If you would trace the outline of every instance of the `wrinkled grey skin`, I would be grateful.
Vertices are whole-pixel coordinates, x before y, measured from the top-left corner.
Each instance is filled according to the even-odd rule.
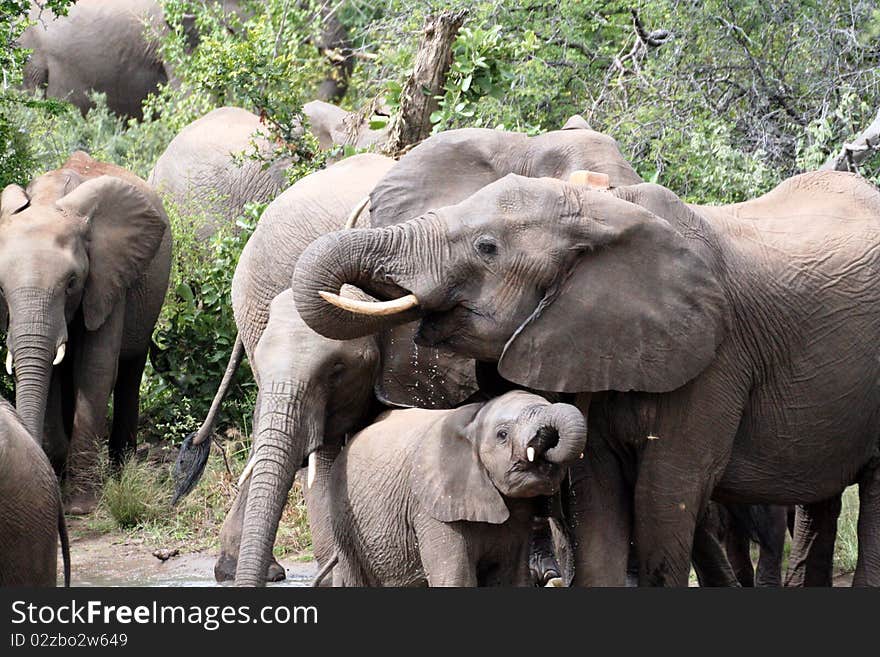
[[[251,457],[253,469],[240,497],[244,497],[243,527],[228,518],[223,528],[221,560],[214,572],[235,572],[237,584],[251,585],[267,572],[277,527],[295,474],[307,455],[319,448],[323,456],[342,445],[347,434],[365,426],[374,412],[375,401],[372,388],[379,366],[379,348],[375,337],[346,341],[333,341],[316,334],[299,319],[290,290],[285,290],[272,301],[268,323],[259,340],[251,362],[259,387]],[[318,481],[305,481],[312,535],[322,535],[321,495],[309,495],[309,487],[324,487],[326,464],[317,467]],[[316,542],[315,558],[323,565],[332,555],[321,550]],[[235,540],[239,542],[237,574],[231,549]]]
[[[168,195],[194,228],[198,239],[206,240],[220,228],[231,225],[240,216],[248,202],[267,202],[273,199],[286,183],[285,168],[290,164],[288,159],[276,159],[265,169],[260,157],[270,158],[275,148],[264,136],[269,133],[257,115],[238,107],[223,107],[214,110],[185,127],[169,144],[154,166],[147,181],[163,195]]]
[[[334,549],[339,561],[333,569],[333,586],[465,586],[532,585],[528,569],[528,550],[536,496],[553,494],[559,487],[568,464],[576,460],[586,444],[586,422],[578,409],[568,404],[552,404],[537,395],[514,391],[483,404],[469,404],[454,410],[413,409],[389,411],[351,440],[330,468],[327,493]],[[534,450],[533,460],[528,459],[528,448]]]
[[[54,587],[57,581],[57,563],[59,532],[61,536],[66,571],[65,578],[69,584],[69,560],[58,483],[51,466],[41,448],[33,439],[10,404],[0,399],[0,587],[23,586]]]
[[[269,352],[272,340],[287,345],[291,337],[282,337],[285,330],[296,336],[296,347],[281,361],[289,367],[274,370],[276,381],[265,388],[259,364],[253,369],[260,392],[254,425],[277,437],[286,430],[289,442],[284,448],[292,468],[274,473],[268,466],[261,480],[261,496],[253,503],[248,503],[248,486],[243,486],[221,530],[221,554],[214,568],[217,580],[234,579],[242,585],[261,585],[266,572],[261,563],[269,559],[277,525],[276,510],[286,500],[290,479],[305,457],[326,441],[329,449],[347,433],[363,427],[360,403],[383,401],[383,390],[395,388],[400,379],[412,387],[430,391],[417,402],[448,407],[461,402],[476,390],[471,369],[459,362],[447,367],[444,360],[432,356],[427,359],[431,369],[426,377],[408,374],[406,364],[420,359],[410,346],[413,327],[406,328],[407,338],[396,345],[384,343],[385,366],[378,372],[367,366],[369,358],[348,373],[329,372],[317,366],[323,363],[349,362],[348,344],[324,339],[302,325],[289,311],[278,316],[279,327],[263,348]],[[233,280],[232,301],[239,336],[252,363],[259,358],[256,351],[269,322],[271,305],[278,294],[289,288],[297,254],[318,236],[342,227],[354,208],[394,163],[381,155],[363,154],[346,159],[297,182],[269,205],[240,257]],[[278,427],[263,422],[263,406],[285,408],[289,412],[269,414]],[[328,410],[346,407],[345,412],[335,410],[333,426],[321,428]],[[270,564],[270,580],[281,576],[280,567]],[[358,225],[369,225],[369,209],[360,215]],[[250,543],[242,544],[242,525]],[[299,358],[303,354],[314,354],[313,358]]]
[[[113,393],[113,424],[109,445],[110,456],[117,465],[136,442],[140,382],[154,326],[164,300],[170,271],[171,233],[161,201],[146,183],[127,171],[77,152],[59,169],[36,178],[25,189],[13,184],[4,189],[0,203],[0,325],[8,325],[7,348],[12,355],[16,385],[16,408],[29,432],[41,441],[57,472],[65,468],[73,486],[88,491],[84,505],[94,504],[93,476],[98,440],[106,436],[108,400]],[[52,366],[61,345],[66,345],[66,354],[59,365]]]
[[[878,342],[880,323],[876,241],[880,228],[880,193],[850,173],[817,172],[794,177],[759,199],[723,208],[689,207],[662,186],[643,184],[602,192],[555,181],[509,176],[478,191],[463,202],[389,228],[352,231],[321,237],[301,255],[292,286],[301,316],[314,330],[333,338],[359,337],[421,316],[417,344],[445,347],[465,356],[496,363],[503,378],[531,388],[576,393],[593,435],[586,458],[572,468],[577,539],[576,584],[622,584],[628,543],[635,540],[641,585],[686,585],[695,528],[710,498],[726,502],[783,504],[820,502],[858,481],[861,493],[857,585],[880,583],[880,485],[875,459],[880,458],[875,419],[880,410]],[[322,301],[317,291],[337,289],[347,282],[382,300],[413,292],[421,303],[416,310],[384,318],[354,316]]]

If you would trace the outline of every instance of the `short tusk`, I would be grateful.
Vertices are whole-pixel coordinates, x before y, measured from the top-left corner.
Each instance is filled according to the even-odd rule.
[[[8,375],[13,375],[13,356],[10,349],[7,353],[6,364],[6,370]]]
[[[344,227],[346,230],[354,228],[356,225],[360,215],[370,202],[370,196],[368,195],[358,203],[349,216],[346,221]]]
[[[375,301],[371,302],[352,299],[328,292],[319,291],[319,295],[330,304],[356,314],[374,316],[381,316],[397,314],[418,306],[419,302],[417,297],[412,293],[394,300],[382,302]]]
[[[317,470],[317,465],[316,452],[312,451],[309,455],[308,460],[307,483],[307,488],[310,489],[314,482],[316,476]]]
[[[535,458],[535,451],[534,447],[529,446],[526,451],[527,458],[529,462],[534,462]]]
[[[55,357],[53,361],[53,366],[60,364],[63,360],[65,356],[66,352],[66,343],[62,343],[58,348]]]
[[[238,483],[239,488],[243,486],[252,473],[256,459],[252,456],[246,465],[246,466],[239,478]]]

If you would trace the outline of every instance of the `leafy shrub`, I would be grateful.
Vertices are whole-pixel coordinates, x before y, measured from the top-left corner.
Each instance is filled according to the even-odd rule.
[[[160,473],[148,464],[131,459],[124,464],[117,476],[109,478],[105,481],[101,503],[119,528],[128,529],[158,517],[166,511],[169,499],[167,492],[159,485]]]

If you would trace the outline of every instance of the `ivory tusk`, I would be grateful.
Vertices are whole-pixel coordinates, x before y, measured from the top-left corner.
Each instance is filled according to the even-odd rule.
[[[246,465],[246,466],[239,478],[238,482],[238,486],[241,487],[247,480],[250,476],[253,470],[256,459],[252,456]]]
[[[13,356],[10,349],[7,353],[6,364],[6,370],[8,375],[13,375]]]
[[[58,348],[55,357],[53,361],[53,366],[60,364],[63,360],[65,356],[66,352],[66,343],[62,343]]]
[[[317,452],[313,451],[309,454],[308,459],[307,484],[307,488],[310,489],[314,482],[316,476],[317,470],[317,464],[316,453]]]
[[[351,229],[355,227],[360,215],[370,202],[370,196],[368,195],[358,203],[358,204],[353,210],[345,222],[344,229]]]
[[[527,458],[529,462],[534,462],[535,458],[535,451],[534,447],[529,446],[526,451]]]
[[[381,302],[375,301],[371,302],[352,299],[321,290],[318,294],[326,301],[335,306],[356,314],[374,316],[381,316],[397,314],[418,306],[419,302],[417,297],[412,293],[394,300]]]

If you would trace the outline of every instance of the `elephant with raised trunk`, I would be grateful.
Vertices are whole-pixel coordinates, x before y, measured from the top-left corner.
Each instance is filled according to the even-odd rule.
[[[376,422],[353,437],[331,467],[326,492],[336,564],[333,569],[333,584],[339,586],[470,586],[533,585],[528,569],[529,544],[537,497],[555,494],[564,478],[567,465],[575,461],[584,449],[587,435],[585,418],[575,406],[550,402],[534,394],[514,391],[485,403],[469,404],[454,410],[397,409],[381,415]]]
[[[588,419],[592,438],[584,459],[572,466],[573,511],[576,527],[576,583],[587,585],[623,583],[630,540],[637,550],[641,585],[687,585],[695,529],[709,501],[776,504],[815,503],[837,496],[852,482],[860,485],[859,557],[854,584],[880,584],[880,453],[875,421],[880,411],[880,353],[880,253],[880,193],[857,175],[820,171],[791,178],[757,200],[721,207],[688,206],[667,189],[648,183],[601,190],[567,182],[510,175],[484,187],[458,204],[433,210],[399,225],[325,235],[300,256],[292,285],[300,315],[314,330],[334,339],[350,339],[420,319],[416,342],[495,364],[500,375],[520,386],[575,394]],[[378,304],[352,302],[335,294],[346,283],[380,300]],[[382,216],[381,198],[374,194],[373,217]],[[424,203],[416,187],[411,206]],[[409,193],[398,184],[398,199]]]
[[[113,395],[113,420],[108,452],[117,466],[136,443],[140,384],[154,326],[164,300],[170,272],[171,232],[161,201],[145,182],[120,167],[94,160],[83,152],[76,152],[58,169],[33,179],[26,189],[14,184],[5,187],[0,202],[0,325],[8,326],[6,370],[16,378],[16,408],[29,432],[42,443],[57,472],[65,470],[74,492],[71,510],[85,512],[95,504],[97,492],[93,481],[97,456],[97,441],[106,435],[108,400]]]
[[[64,584],[70,586],[70,562],[69,547],[58,482],[51,466],[41,448],[26,429],[12,406],[4,400],[0,400],[0,587],[17,586],[55,587],[57,583],[58,543],[60,538],[64,568]]]

